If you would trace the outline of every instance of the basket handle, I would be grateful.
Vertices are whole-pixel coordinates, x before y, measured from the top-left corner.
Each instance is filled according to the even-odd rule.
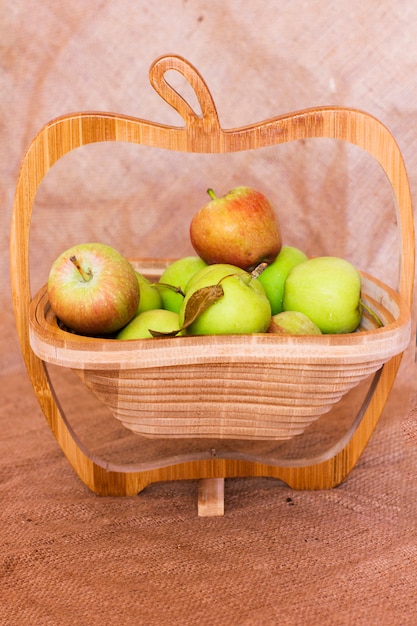
[[[188,128],[198,128],[199,132],[205,133],[220,132],[220,126],[217,112],[215,104],[210,92],[203,78],[196,68],[185,62],[183,58],[177,55],[171,55],[169,56],[163,56],[155,60],[151,66],[149,73],[150,82],[158,94],[173,108],[179,113],[184,120]],[[190,105],[166,80],[165,75],[169,70],[175,70],[184,76],[194,90],[202,112],[202,116],[198,115]]]

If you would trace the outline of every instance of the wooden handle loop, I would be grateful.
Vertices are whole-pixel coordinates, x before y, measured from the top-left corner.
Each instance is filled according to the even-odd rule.
[[[177,55],[170,55],[161,57],[155,60],[150,69],[149,76],[151,84],[159,95],[180,114],[189,128],[195,127],[199,127],[200,132],[212,133],[214,129],[220,130],[220,126],[216,108],[210,92],[203,78],[196,68]],[[190,84],[196,95],[202,112],[202,116],[198,115],[189,104],[167,81],[165,77],[166,73],[171,70],[175,70],[182,74]]]

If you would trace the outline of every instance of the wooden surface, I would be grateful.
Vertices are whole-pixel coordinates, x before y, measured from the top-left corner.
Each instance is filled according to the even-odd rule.
[[[385,364],[374,385],[372,399],[367,399],[362,411],[349,434],[330,455],[292,466],[272,466],[262,463],[251,463],[236,459],[211,458],[203,460],[180,462],[139,472],[109,466],[92,457],[75,435],[55,399],[43,361],[33,353],[29,341],[29,309],[32,296],[30,291],[29,238],[32,209],[37,191],[47,171],[64,155],[78,147],[97,142],[120,141],[185,152],[219,154],[259,148],[302,139],[320,137],[339,139],[354,144],[374,157],[383,169],[392,187],[396,203],[396,217],[398,225],[400,269],[398,291],[407,308],[411,306],[414,274],[414,228],[411,201],[406,171],[400,150],[388,129],[375,118],[360,111],[337,107],[321,107],[281,116],[248,126],[227,130],[220,127],[215,106],[207,87],[197,70],[179,56],[159,58],[151,68],[150,79],[157,92],[180,114],[185,123],[184,127],[167,126],[126,116],[104,113],[82,113],[61,117],[46,125],[34,139],[22,162],[16,193],[10,241],[13,303],[20,344],[32,384],[49,424],[66,456],[80,477],[92,490],[102,494],[124,495],[137,493],[150,482],[183,478],[221,478],[229,476],[272,476],[280,478],[296,489],[313,489],[328,488],[337,484],[349,473],[367,444],[387,400],[401,360],[401,355],[395,355]],[[176,70],[184,76],[195,90],[203,115],[197,115],[188,104],[165,80],[167,70]]]
[[[198,515],[202,517],[211,517],[224,515],[224,478],[209,478],[199,480],[198,499]]]

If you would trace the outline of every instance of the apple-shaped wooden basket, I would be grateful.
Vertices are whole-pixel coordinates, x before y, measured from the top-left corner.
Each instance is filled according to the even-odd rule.
[[[182,57],[172,55],[159,58],[151,65],[150,78],[153,87],[184,119],[185,127],[167,126],[116,114],[88,112],[64,116],[49,123],[36,135],[23,160],[17,186],[11,232],[12,291],[19,339],[33,387],[50,426],[73,467],[84,482],[97,493],[119,495],[134,494],[153,481],[172,479],[195,478],[210,480],[236,476],[273,476],[298,489],[330,488],[343,480],[363,451],[386,403],[404,351],[410,343],[410,318],[414,273],[414,227],[409,185],[401,153],[392,135],[382,123],[364,112],[340,107],[322,107],[300,111],[237,129],[223,130],[220,126],[214,102],[200,73]],[[30,220],[36,192],[47,171],[67,152],[92,142],[123,141],[171,150],[198,153],[229,153],[314,137],[333,138],[350,142],[371,154],[382,165],[394,192],[400,241],[400,273],[397,291],[364,273],[362,299],[370,305],[384,323],[379,329],[364,315],[360,331],[346,335],[280,336],[271,334],[166,338],[125,341],[81,337],[61,329],[47,299],[46,285],[32,299],[29,282],[29,238]],[[77,438],[57,400],[46,367],[50,363],[72,369],[125,426],[143,437],[173,439],[286,440],[302,433],[325,413],[359,382],[373,375],[373,381],[350,431],[339,444],[317,458],[280,464],[228,455],[213,455],[212,449],[194,459],[180,456],[168,462],[146,464],[138,468],[114,466],[89,453]],[[203,114],[198,116],[191,107],[165,80],[166,71],[178,70],[194,88]],[[138,270],[156,279],[168,263],[163,260],[139,261],[131,260]],[[164,382],[163,398],[158,393],[162,378]]]

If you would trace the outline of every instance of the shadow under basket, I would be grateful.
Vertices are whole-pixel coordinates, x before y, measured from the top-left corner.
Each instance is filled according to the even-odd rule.
[[[171,55],[158,58],[150,67],[150,82],[160,96],[182,116],[184,126],[169,126],[115,113],[83,112],[65,115],[46,124],[34,138],[22,160],[13,207],[10,243],[12,297],[19,341],[32,386],[49,425],[63,451],[80,479],[96,494],[118,496],[135,495],[153,481],[199,479],[198,511],[200,515],[222,514],[224,478],[262,476],[278,478],[294,489],[327,489],[339,484],[356,464],[378,422],[395,381],[403,352],[410,343],[415,254],[413,211],[407,173],[399,147],[389,130],[374,117],[361,111],[336,106],[312,108],[283,115],[240,128],[223,130],[210,92],[200,73],[181,56]],[[31,217],[37,191],[46,173],[62,157],[73,150],[96,142],[126,142],[160,149],[202,154],[225,154],[321,137],[349,142],[368,153],[378,162],[392,187],[399,244],[399,283],[394,289],[363,272],[362,298],[384,323],[378,329],[365,313],[359,331],[350,334],[302,337],[261,334],[200,337],[181,337],[122,341],[81,337],[61,329],[49,305],[45,286],[33,298],[30,287],[29,245]],[[71,369],[128,429],[143,437],[178,442],[178,453],[157,461],[144,461],[133,466],[112,463],[94,455],[77,436],[62,407],[48,372],[48,363]],[[314,457],[270,461],[266,457],[252,459],[234,452],[216,457],[210,449],[194,456],[182,454],[180,440],[211,438],[231,442],[294,441],[294,436],[309,437],[307,428],[368,376],[373,382],[348,433],[329,449]],[[202,112],[198,115],[187,101],[166,81],[165,74],[175,69],[191,84]],[[169,261],[159,260],[131,260],[138,270],[152,278],[158,278]]]
[[[362,274],[362,299],[376,314],[384,326],[377,328],[373,318],[364,313],[359,329],[353,333],[338,335],[304,336],[285,336],[269,334],[185,337],[133,340],[98,339],[76,335],[61,329],[47,299],[46,286],[42,288],[32,302],[30,309],[30,344],[34,352],[45,362],[71,368],[87,386],[127,428],[140,435],[153,438],[202,438],[266,440],[286,440],[303,433],[308,426],[329,410],[351,389],[376,371],[392,357],[402,352],[410,342],[410,314],[399,294],[373,277]],[[147,273],[146,263],[132,260],[133,265],[143,274]]]

